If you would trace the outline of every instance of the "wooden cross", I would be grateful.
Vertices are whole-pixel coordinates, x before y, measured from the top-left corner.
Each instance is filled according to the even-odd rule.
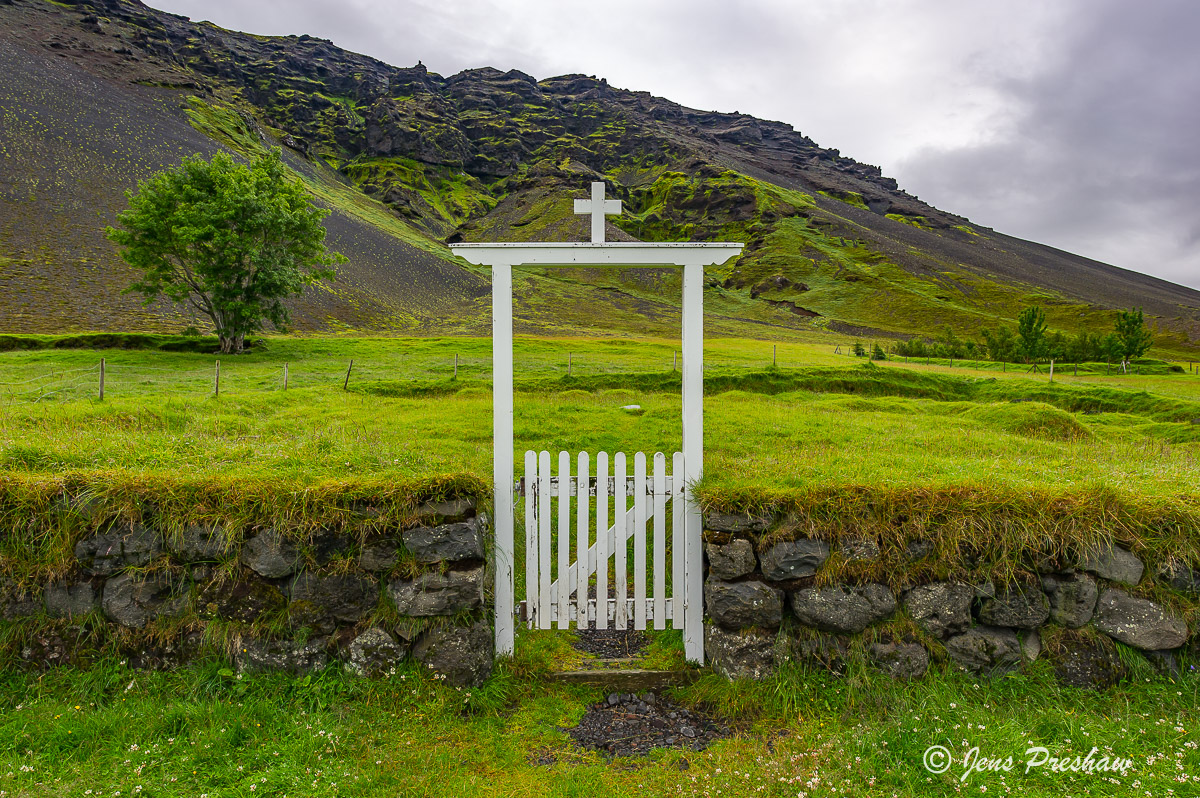
[[[590,199],[584,200],[578,199],[574,200],[574,214],[591,214],[591,237],[592,243],[605,243],[605,215],[619,215],[622,211],[622,203],[618,200],[605,200],[605,182],[592,182]]]

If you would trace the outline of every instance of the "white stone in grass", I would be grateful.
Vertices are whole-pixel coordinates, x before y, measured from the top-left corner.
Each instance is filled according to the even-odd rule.
[[[623,406],[622,405],[621,409],[626,412],[633,415],[640,415],[644,412],[641,406],[634,404]]]

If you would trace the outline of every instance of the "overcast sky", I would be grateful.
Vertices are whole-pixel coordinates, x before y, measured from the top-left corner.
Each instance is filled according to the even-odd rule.
[[[1200,288],[1200,1],[1180,0],[606,0],[600,3],[562,0],[149,0],[156,7],[258,34],[310,34],[401,67],[423,63],[444,76],[479,65],[521,70],[540,78],[575,72],[605,77],[613,86],[647,91],[702,110],[738,111],[788,123],[822,145],[881,168],[911,194],[987,227]]]

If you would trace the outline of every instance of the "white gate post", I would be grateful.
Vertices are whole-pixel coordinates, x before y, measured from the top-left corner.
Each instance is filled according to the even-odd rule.
[[[702,665],[704,661],[703,618],[703,590],[702,519],[692,493],[691,485],[703,475],[703,295],[704,265],[701,261],[685,263],[683,273],[682,312],[682,436],[685,471],[686,531],[686,583],[684,595],[684,638],[685,656],[688,661]]]
[[[494,468],[495,580],[494,613],[495,652],[497,656],[511,655],[514,650],[514,527],[513,352],[512,340],[513,336],[512,268],[509,263],[492,265],[493,315],[493,403],[494,425]]]

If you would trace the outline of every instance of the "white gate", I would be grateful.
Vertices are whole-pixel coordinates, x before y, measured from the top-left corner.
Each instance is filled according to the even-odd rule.
[[[608,453],[598,452],[592,476],[588,452],[579,453],[573,474],[570,454],[560,452],[557,473],[552,473],[550,452],[525,452],[525,476],[521,483],[525,505],[525,559],[526,599],[518,610],[530,628],[586,628],[593,623],[597,629],[618,628],[648,629],[684,628],[687,606],[684,599],[689,576],[684,455],[675,452],[670,475],[664,453],[655,453],[650,474],[645,453],[635,453],[630,475],[625,453],[615,453],[610,466]],[[671,513],[670,561],[668,565],[667,514]],[[632,540],[633,563],[628,562],[628,542]],[[557,498],[556,518],[551,498]],[[652,524],[648,547],[647,525]],[[613,564],[610,587],[609,559]]]

